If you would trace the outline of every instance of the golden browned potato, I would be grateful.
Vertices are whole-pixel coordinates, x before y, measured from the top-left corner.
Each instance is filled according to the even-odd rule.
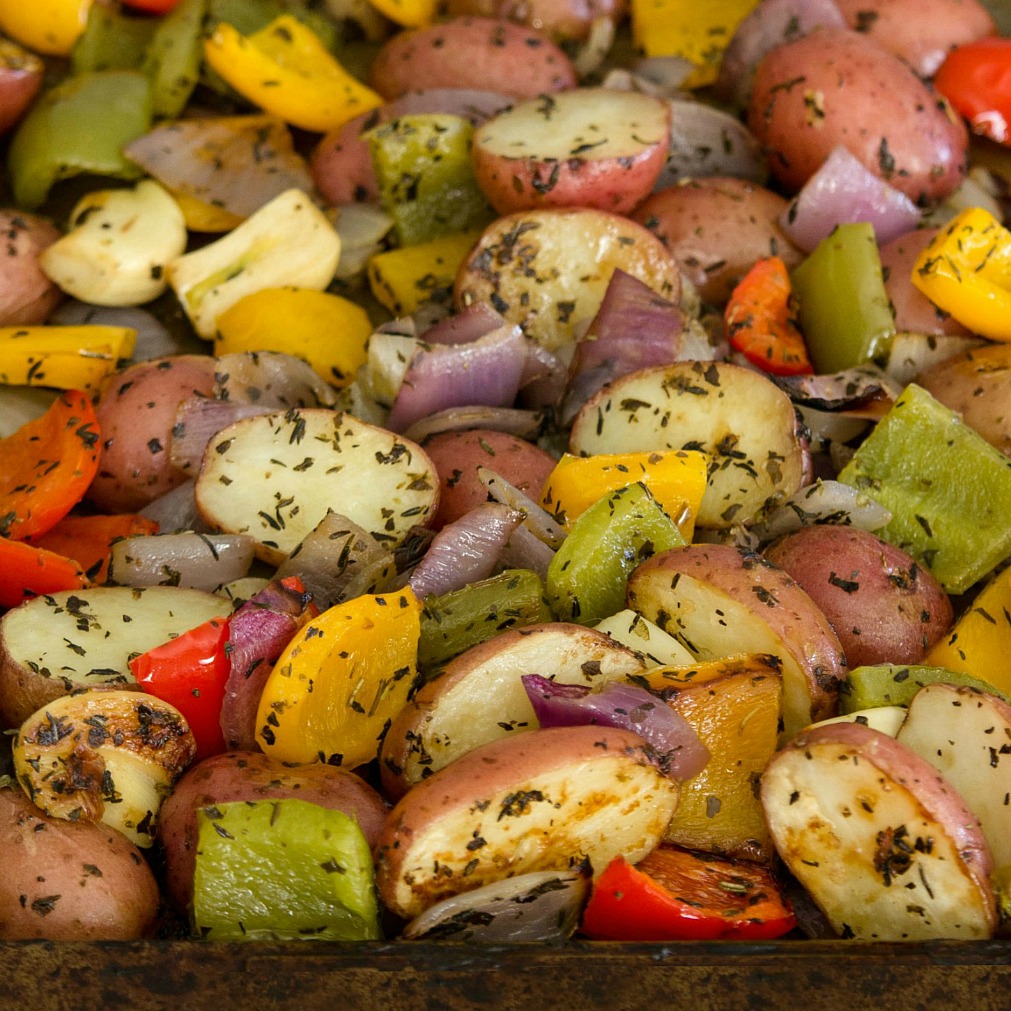
[[[154,875],[140,851],[119,832],[89,821],[73,822],[47,816],[17,788],[0,788],[0,847],[5,868],[0,876],[0,941],[39,939],[63,941],[132,940],[149,935],[156,924],[160,895]]]

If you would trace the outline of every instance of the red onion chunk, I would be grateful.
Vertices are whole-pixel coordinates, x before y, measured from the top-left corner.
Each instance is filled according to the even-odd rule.
[[[555,556],[555,550],[534,534],[525,522],[514,530],[498,558],[504,568],[528,569],[536,573],[542,581],[546,581],[550,565]]]
[[[199,471],[204,452],[212,437],[234,422],[245,418],[266,414],[275,409],[268,403],[262,404],[202,397],[189,397],[179,403],[169,451],[170,461],[175,468],[187,474],[196,475]]]
[[[279,580],[275,580],[236,610],[229,622],[229,643],[230,669],[221,710],[221,727],[229,750],[257,750],[256,735],[256,716],[263,686],[275,663],[299,627],[311,596],[285,586]]]
[[[420,444],[427,438],[440,432],[463,431],[477,428],[498,431],[526,439],[533,439],[540,429],[544,419],[542,414],[534,411],[502,407],[467,406],[458,408],[452,408],[430,415],[411,426],[403,434],[409,439]]]
[[[512,534],[522,522],[522,514],[497,503],[485,503],[468,512],[459,519],[446,525],[436,534],[427,551],[410,576],[409,584],[416,595],[422,599],[429,595],[438,596],[490,576],[494,570],[500,554]]]
[[[592,724],[627,729],[641,736],[656,752],[659,766],[670,778],[682,781],[692,778],[704,768],[710,757],[710,752],[684,717],[644,688],[626,682],[612,681],[596,692],[586,685],[559,684],[539,675],[523,675],[521,679],[541,728]]]
[[[141,511],[141,515],[157,523],[161,534],[187,531],[206,532],[208,528],[200,516],[195,503],[194,491],[195,481],[190,479],[146,505]]]
[[[815,174],[809,179],[779,219],[779,225],[791,240],[804,251],[810,252],[840,224],[866,222],[873,226],[878,243],[883,244],[914,229],[922,214],[909,197],[874,175],[846,148],[837,146]]]
[[[117,585],[143,587],[169,585],[211,591],[224,584],[243,577],[249,572],[254,556],[255,540],[246,534],[210,534],[184,532],[128,537],[114,543],[110,553],[109,582]]]
[[[546,510],[522,491],[495,471],[482,467],[478,467],[478,478],[486,490],[490,499],[519,512],[523,518],[523,525],[535,536],[554,551],[566,537],[566,532]]]
[[[797,39],[818,27],[846,27],[845,20],[833,0],[762,0],[757,6],[739,25],[724,54],[714,91],[718,98],[739,108],[747,107],[756,67],[763,57],[776,46]]]
[[[526,341],[519,326],[505,326],[466,344],[450,345],[422,345],[415,353],[409,365],[388,418],[387,428],[400,434],[425,416],[450,408],[474,405],[500,407],[511,406],[515,401],[526,356]]]
[[[215,363],[215,398],[236,403],[254,404],[275,409],[333,407],[337,400],[335,390],[304,360],[287,354],[269,351],[246,351],[219,356]]]
[[[422,340],[429,344],[457,345],[472,342],[506,325],[506,320],[489,303],[482,301],[475,301],[458,312],[444,317],[420,335]]]

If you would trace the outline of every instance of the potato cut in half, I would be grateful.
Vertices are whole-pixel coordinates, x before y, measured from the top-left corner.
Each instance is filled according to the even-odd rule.
[[[764,655],[745,655],[684,667],[655,668],[630,679],[656,693],[689,722],[711,755],[702,771],[681,785],[680,803],[666,834],[666,841],[695,850],[769,862],[775,852],[756,789],[762,773],[776,750],[780,723],[782,683],[778,658]]]
[[[818,607],[791,577],[752,552],[729,545],[697,545],[662,552],[638,567],[629,578],[627,604],[679,640],[698,660],[710,660],[742,653],[771,654],[781,665],[783,684],[783,730],[787,740],[813,722],[833,716],[841,678],[845,677],[845,659],[836,634]]]
[[[14,739],[13,754],[16,777],[37,806],[53,817],[100,822],[118,830],[138,846],[152,846],[160,806],[197,751],[194,737],[183,715],[169,703],[143,693],[113,689],[96,689],[58,698],[25,720]]]
[[[997,922],[995,896],[988,880],[993,867],[992,855],[979,824],[958,794],[922,757],[890,737],[854,722],[822,726],[800,735],[771,761],[762,779],[761,800],[779,854],[843,938],[888,941],[989,938]]]
[[[488,301],[508,322],[520,325],[528,337],[551,351],[569,344],[596,315],[613,272],[618,266],[670,301],[680,299],[680,275],[672,255],[650,230],[620,215],[591,208],[545,209],[514,213],[489,224],[458,269],[454,289],[454,303],[459,309],[477,301]]]
[[[426,454],[415,443],[338,411],[308,408],[242,419],[218,433],[207,447],[195,488],[196,505],[205,521],[223,532],[251,534],[257,541],[257,556],[270,564],[279,565],[333,508],[362,527],[381,543],[395,547],[413,525],[423,525],[437,507],[438,477]]]
[[[899,729],[896,739],[914,751],[938,770],[960,795],[979,820],[998,867],[1011,865],[1011,705],[991,694],[966,686],[937,683],[923,687],[911,701],[905,721]]]
[[[376,849],[378,892],[389,910],[408,919],[440,900],[501,879],[540,870],[566,870],[588,860],[597,874],[619,853],[635,863],[658,845],[677,806],[679,787],[651,762],[648,749],[640,737],[628,731],[591,726],[551,728],[492,742],[462,757],[411,790],[391,812]]]
[[[136,684],[127,664],[130,659],[212,618],[230,613],[229,601],[202,591],[172,587],[100,587],[86,590],[67,591],[36,597],[13,609],[0,620],[0,719],[5,727],[16,727],[42,706],[76,689],[112,684],[126,687]]]
[[[581,409],[571,428],[569,451],[579,456],[686,449],[703,451],[710,456],[708,482],[697,517],[697,526],[722,529],[751,521],[797,491],[805,481],[810,459],[798,425],[796,413],[788,396],[759,372],[729,363],[688,361],[641,370],[622,377],[601,389]]]
[[[581,206],[627,214],[650,193],[665,164],[670,142],[670,107],[666,101],[641,93],[588,86],[522,101],[485,121],[474,133],[472,152],[475,178],[491,204],[501,215],[541,207]]]
[[[549,676],[559,683],[597,686],[647,669],[645,658],[598,631],[571,623],[555,622],[506,631],[469,649],[447,664],[441,674],[423,686],[394,720],[379,754],[383,785],[394,798],[466,753],[493,740],[535,729],[539,726],[521,679],[526,674]]]

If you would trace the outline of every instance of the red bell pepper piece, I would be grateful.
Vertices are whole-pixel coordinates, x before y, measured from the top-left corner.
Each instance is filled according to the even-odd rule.
[[[695,853],[672,846],[661,846],[634,867],[619,855],[607,867],[596,882],[583,917],[581,932],[594,939],[640,941],[736,939],[749,940],[776,939],[795,927],[795,917],[769,870],[761,865]]]
[[[85,588],[90,585],[87,576],[77,561],[54,552],[28,543],[0,538],[0,607],[15,607],[31,597],[46,593]]]
[[[134,10],[143,12],[154,15],[165,15],[175,8],[181,0],[123,0],[124,5]]]
[[[1011,44],[1011,38],[989,37],[954,48],[948,55],[934,78],[934,86],[969,123],[974,132],[1005,145],[1011,145]]]
[[[758,260],[733,291],[725,310],[725,327],[729,343],[758,368],[775,375],[811,374],[813,370],[804,339],[795,317],[790,278],[785,263],[781,258],[773,256]]]
[[[212,619],[140,655],[128,663],[137,681],[145,691],[175,706],[186,718],[197,744],[196,761],[227,750],[220,724],[221,707],[231,664],[226,648],[229,635],[229,622],[226,617]]]

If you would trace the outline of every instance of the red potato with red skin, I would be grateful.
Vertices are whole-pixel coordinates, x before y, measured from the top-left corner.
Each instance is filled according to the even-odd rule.
[[[52,223],[39,216],[10,209],[0,211],[0,326],[22,326],[44,323],[52,311],[64,299],[63,292],[42,272],[38,258],[40,253],[62,235]]]
[[[901,58],[921,77],[930,77],[937,71],[950,48],[997,33],[992,16],[978,0],[836,0],[836,5],[851,29],[864,33]]]
[[[160,809],[158,824],[158,841],[166,861],[166,886],[169,896],[179,910],[187,909],[191,898],[198,836],[197,810],[209,805],[237,801],[296,798],[343,812],[356,820],[370,846],[375,846],[389,810],[380,795],[362,779],[349,771],[321,763],[302,766],[290,766],[275,762],[260,752],[228,752],[208,759],[189,769],[179,781]]]
[[[673,254],[683,275],[695,285],[703,299],[715,305],[725,304],[734,288],[759,258],[779,255],[790,269],[799,264],[804,255],[779,227],[778,220],[789,204],[783,197],[753,182],[726,176],[714,176],[690,180],[676,186],[660,190],[645,199],[632,217],[654,232]]]
[[[45,69],[43,61],[36,55],[7,39],[0,37],[0,135],[6,133],[16,125],[32,103],[42,87]]]
[[[759,63],[747,115],[747,125],[766,150],[771,173],[788,192],[797,192],[839,144],[849,150],[868,170],[903,193],[920,206],[931,206],[953,192],[964,179],[967,167],[968,132],[963,122],[904,62],[873,40],[849,29],[824,28],[774,49]]]
[[[410,91],[438,88],[462,88],[489,89],[519,98],[527,98],[575,87],[578,82],[572,63],[557,45],[537,32],[508,21],[477,17],[462,17],[428,27],[399,32],[384,44],[371,65],[369,83],[384,98],[391,101]]]
[[[419,92],[411,92],[378,108],[362,114],[322,138],[313,150],[309,164],[314,183],[327,203],[337,206],[358,201],[379,202],[379,191],[366,132],[402,115],[426,113],[446,113],[463,116],[476,126],[495,113],[511,104],[513,98],[496,92],[472,89],[438,88]]]
[[[439,476],[439,506],[431,525],[436,530],[461,517],[476,506],[488,500],[488,494],[478,475],[480,467],[491,470],[535,500],[556,463],[552,456],[533,444],[508,433],[487,429],[470,430],[438,433],[424,442],[423,446]]]
[[[788,535],[765,550],[765,557],[793,577],[823,611],[837,633],[850,668],[883,663],[919,664],[932,646],[949,630],[953,617],[951,601],[936,579],[907,553],[864,530],[847,526],[821,524],[808,526]]]
[[[103,436],[99,470],[88,492],[89,501],[107,512],[134,512],[186,481],[186,475],[170,466],[169,449],[179,401],[195,395],[210,397],[213,393],[215,360],[209,356],[182,355],[142,362],[128,367],[108,381],[96,405],[96,411]]]
[[[18,788],[0,789],[0,845],[4,854],[4,871],[0,878],[0,941],[40,940],[55,941],[83,941],[136,940],[153,934],[161,901],[155,877],[140,850],[122,834],[99,823],[48,817]]]
[[[534,208],[580,206],[627,214],[651,192],[666,162],[670,141],[670,106],[665,102],[641,93],[600,88],[581,88],[520,102],[486,121],[474,133],[472,152],[475,177],[486,197],[500,215]]]
[[[557,41],[582,40],[588,36],[593,22],[599,18],[609,18],[616,24],[626,15],[628,4],[623,0],[505,0],[449,0],[448,10],[451,15],[477,15],[504,19],[525,25],[538,31]]]

